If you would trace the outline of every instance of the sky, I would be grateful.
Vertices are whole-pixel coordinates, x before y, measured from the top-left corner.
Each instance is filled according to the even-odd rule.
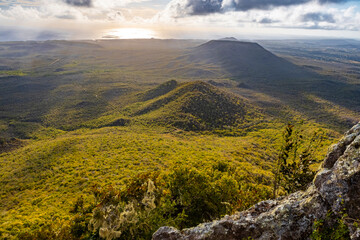
[[[360,1],[334,0],[155,0],[0,0],[0,41],[19,40],[77,39],[95,39],[158,38],[197,39],[210,39],[226,37],[235,37],[241,39],[282,39],[305,38],[349,38],[360,39]]]

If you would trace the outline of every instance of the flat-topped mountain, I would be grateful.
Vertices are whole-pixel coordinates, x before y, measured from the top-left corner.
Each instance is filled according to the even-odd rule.
[[[284,59],[277,56],[256,43],[249,42],[222,40],[212,40],[194,48],[187,56],[188,61],[197,63],[201,62],[205,63],[218,65],[224,69],[233,76],[245,78],[273,80],[288,78],[288,77],[295,78],[309,74],[304,69],[289,62]]]

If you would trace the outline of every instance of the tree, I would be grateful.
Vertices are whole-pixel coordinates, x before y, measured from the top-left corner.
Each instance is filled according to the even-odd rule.
[[[303,131],[295,129],[294,125],[289,123],[286,128],[283,135],[283,143],[277,158],[276,166],[274,174],[274,180],[273,197],[276,198],[278,190],[282,187],[285,192],[290,193],[301,190],[305,190],[308,185],[313,179],[316,173],[316,171],[311,170],[311,165],[319,161],[315,156],[316,150],[325,139],[325,133],[321,130],[317,130],[309,137],[303,136]]]

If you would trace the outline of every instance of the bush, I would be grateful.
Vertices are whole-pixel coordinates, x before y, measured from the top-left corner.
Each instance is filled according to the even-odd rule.
[[[336,217],[334,213],[330,211],[325,218],[325,219],[316,220],[314,223],[313,227],[313,231],[310,237],[313,240],[345,240],[349,239],[350,240],[349,230],[347,226],[344,221],[344,217],[346,217],[347,216],[340,217]]]
[[[177,167],[169,173],[165,174],[154,172],[142,173],[130,180],[123,189],[118,191],[111,187],[103,189],[95,188],[95,195],[99,202],[93,212],[93,216],[89,225],[94,237],[97,233],[101,238],[112,239],[150,239],[153,233],[160,227],[166,225],[180,228],[191,227],[205,221],[210,221],[232,213],[239,208],[249,207],[259,201],[270,197],[270,192],[266,188],[242,182],[238,177],[236,168],[224,162],[218,162],[212,166],[201,170],[184,166]]]
[[[175,204],[178,213],[184,212],[186,219],[180,224],[180,228],[193,226],[201,222],[212,220],[220,217],[231,211],[233,206],[237,203],[239,195],[239,185],[234,178],[225,173],[217,176],[213,174],[185,167],[176,168],[169,176],[169,189],[171,193],[171,199]]]

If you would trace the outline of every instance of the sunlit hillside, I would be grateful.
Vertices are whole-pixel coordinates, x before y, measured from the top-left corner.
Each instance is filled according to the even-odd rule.
[[[0,195],[0,239],[98,239],[100,227],[96,224],[104,209],[114,202],[126,213],[132,205],[138,220],[124,225],[121,239],[149,239],[154,231],[166,224],[180,228],[188,227],[248,208],[259,201],[274,197],[273,188],[279,154],[284,148],[284,129],[294,126],[294,140],[298,146],[293,154],[294,162],[299,157],[298,150],[312,157],[310,169],[316,170],[328,147],[338,140],[344,130],[359,120],[359,83],[353,76],[345,81],[339,80],[335,74],[328,74],[305,67],[284,52],[279,57],[257,44],[226,40],[209,42],[184,40],[101,40],[100,41],[0,42]],[[278,189],[278,195],[289,193],[284,186]],[[303,63],[310,67],[314,60],[309,57]],[[144,201],[152,196],[154,200],[150,205]],[[323,62],[324,72],[327,65]],[[197,198],[191,197],[198,192]]]

